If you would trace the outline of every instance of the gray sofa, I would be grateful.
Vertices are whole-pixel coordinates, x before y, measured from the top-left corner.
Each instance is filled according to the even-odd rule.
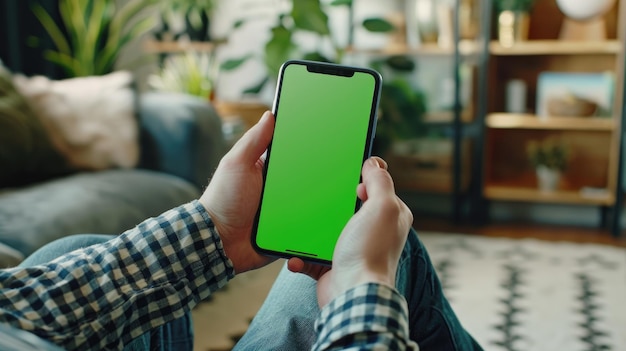
[[[161,93],[147,93],[140,96],[138,108],[141,131],[141,161],[136,169],[115,169],[97,172],[77,174],[15,189],[0,189],[0,268],[17,264],[20,260],[48,242],[71,234],[88,233],[118,234],[132,227],[146,218],[157,215],[171,208],[197,198],[226,150],[226,144],[223,138],[220,119],[208,102],[185,95]]]

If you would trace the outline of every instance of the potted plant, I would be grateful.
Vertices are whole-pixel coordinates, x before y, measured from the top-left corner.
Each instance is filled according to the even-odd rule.
[[[58,4],[62,22],[58,24],[48,12],[39,4],[34,4],[32,10],[50,36],[57,49],[44,52],[44,58],[60,66],[65,70],[68,77],[75,77],[95,75],[104,75],[113,71],[121,50],[132,41],[149,32],[155,25],[154,19],[145,12],[146,8],[155,4],[158,0],[130,0],[121,5],[112,0],[92,0],[86,1],[59,0]]]
[[[511,47],[517,42],[527,40],[529,28],[529,15],[535,0],[494,0],[494,5],[497,13],[498,33],[498,38],[501,45],[505,47]]]
[[[527,154],[530,162],[535,168],[539,187],[541,191],[552,191],[556,190],[559,184],[562,172],[566,169],[569,158],[569,151],[566,145],[561,140],[551,137],[541,141],[531,140],[527,145]]]
[[[174,92],[183,93],[204,98],[209,100],[213,91],[214,73],[213,56],[209,53],[197,53],[192,51],[188,51],[181,55],[173,55],[168,57],[164,62],[162,67],[158,73],[151,75],[148,79],[148,83],[151,88],[160,91]]]

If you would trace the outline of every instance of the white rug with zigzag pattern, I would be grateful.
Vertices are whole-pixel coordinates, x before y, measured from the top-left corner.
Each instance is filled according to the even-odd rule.
[[[465,327],[487,351],[547,351],[564,350],[573,351],[626,350],[626,249],[599,245],[548,242],[531,239],[521,240],[432,233],[419,234],[428,250],[450,302]]]

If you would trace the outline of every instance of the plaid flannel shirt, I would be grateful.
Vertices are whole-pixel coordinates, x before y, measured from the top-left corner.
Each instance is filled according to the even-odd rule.
[[[232,263],[226,256],[213,223],[202,205],[195,201],[148,220],[104,244],[91,246],[65,255],[47,264],[33,267],[0,270],[0,323],[31,332],[67,349],[120,349],[131,340],[157,327],[182,316],[200,301],[226,284],[234,275]],[[360,349],[366,345],[377,345],[383,349],[401,349],[411,345],[408,341],[407,310],[403,298],[391,288],[370,284],[355,288],[331,303],[324,309],[316,327],[320,334],[315,348],[330,349],[355,347]]]
[[[408,312],[406,301],[398,291],[385,285],[371,283],[361,285],[349,290],[332,301],[322,309],[320,317],[316,321],[315,327],[318,334],[317,340],[313,347],[314,350],[419,350],[418,345],[409,339]]]

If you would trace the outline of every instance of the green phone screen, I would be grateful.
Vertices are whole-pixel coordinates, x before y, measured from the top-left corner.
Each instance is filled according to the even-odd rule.
[[[275,108],[276,122],[273,140],[268,157],[265,183],[257,221],[255,242],[260,249],[286,256],[299,256],[316,260],[331,261],[336,241],[342,230],[355,211],[357,202],[356,191],[364,158],[369,154],[367,148],[371,137],[380,81],[375,72],[356,71],[350,76],[310,72],[305,64],[291,63],[283,67]]]

